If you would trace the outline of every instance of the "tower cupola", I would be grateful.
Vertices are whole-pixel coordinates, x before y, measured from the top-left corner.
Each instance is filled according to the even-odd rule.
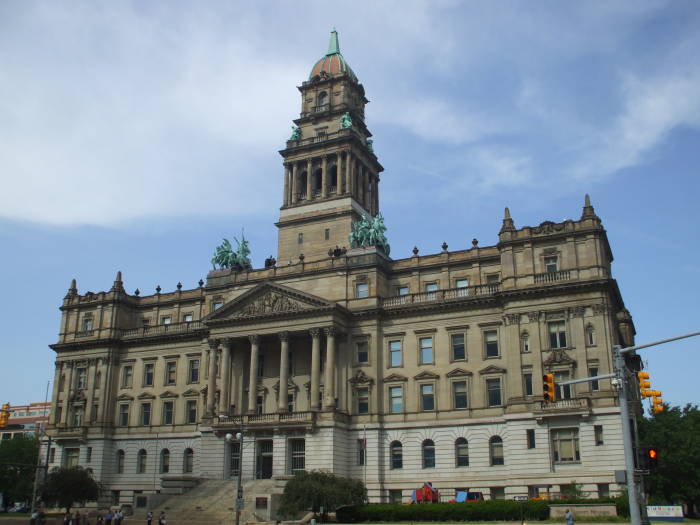
[[[309,76],[309,80],[313,80],[316,77],[324,76],[333,77],[348,75],[353,81],[357,82],[356,76],[344,58],[340,51],[338,36],[337,32],[334,28],[331,34],[327,54],[317,61],[313,67]]]

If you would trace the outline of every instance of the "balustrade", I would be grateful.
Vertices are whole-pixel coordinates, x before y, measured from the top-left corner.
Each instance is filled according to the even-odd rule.
[[[382,299],[382,307],[393,307],[430,302],[457,300],[472,297],[480,297],[492,295],[500,291],[500,283],[491,283],[481,285],[424,292],[395,296]]]
[[[570,270],[563,270],[561,271],[551,272],[547,272],[534,275],[534,282],[537,284],[542,284],[560,281],[566,280],[570,279]]]

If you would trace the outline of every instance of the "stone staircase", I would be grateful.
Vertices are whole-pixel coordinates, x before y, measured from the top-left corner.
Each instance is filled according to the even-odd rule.
[[[154,515],[153,525],[157,525],[157,518],[161,510],[165,510],[167,525],[218,525],[235,522],[234,510],[237,482],[233,480],[204,480],[199,485],[183,494],[174,495],[164,500],[151,509]],[[251,480],[243,483],[244,500],[245,505],[240,518],[240,524],[260,522],[276,521],[276,511],[287,480],[263,479],[265,480]],[[145,520],[146,510],[139,509],[129,520],[140,521]],[[267,498],[267,508],[256,508],[257,498]]]

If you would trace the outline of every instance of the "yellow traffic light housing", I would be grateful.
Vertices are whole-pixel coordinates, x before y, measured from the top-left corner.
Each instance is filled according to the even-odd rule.
[[[651,388],[651,384],[649,380],[651,375],[647,372],[638,372],[637,374],[639,385],[640,390],[648,389]]]
[[[556,387],[555,383],[554,374],[549,373],[543,375],[543,395],[544,401],[548,403],[552,403],[556,401]]]
[[[10,405],[9,403],[5,403],[0,410],[0,428],[5,427],[7,424],[9,419],[10,411]]]
[[[664,409],[663,405],[653,405],[652,408],[652,412],[655,414],[663,413]]]

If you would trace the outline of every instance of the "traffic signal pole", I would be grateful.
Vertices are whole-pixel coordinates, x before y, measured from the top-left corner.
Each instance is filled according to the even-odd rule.
[[[640,345],[625,347],[615,345],[613,349],[613,359],[614,373],[560,382],[559,385],[566,385],[600,380],[606,378],[617,379],[619,401],[622,423],[623,442],[630,513],[631,525],[642,525],[642,521],[639,490],[635,474],[633,431],[630,416],[629,404],[633,387],[629,382],[630,377],[624,359],[624,354],[641,349],[659,345],[670,342],[700,335],[700,331]]]

